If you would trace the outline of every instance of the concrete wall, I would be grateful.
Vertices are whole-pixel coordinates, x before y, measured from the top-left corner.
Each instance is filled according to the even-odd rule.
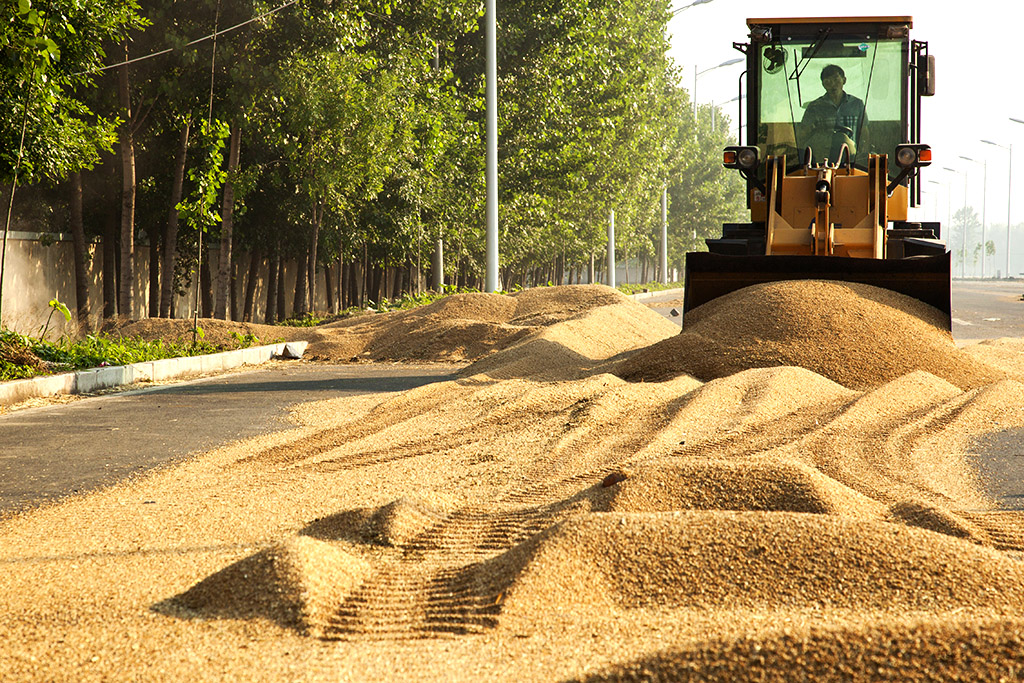
[[[12,231],[8,234],[3,280],[2,325],[23,334],[38,335],[46,323],[51,310],[47,302],[56,297],[74,313],[77,306],[72,237],[68,234],[34,233]],[[101,241],[97,240],[89,245],[88,273],[90,306],[90,322],[95,327],[101,318],[103,302],[102,274],[103,268],[103,253]],[[133,292],[133,319],[148,317],[149,277],[149,246],[137,244],[135,250],[135,284]],[[263,322],[266,308],[268,266],[265,262],[260,269],[256,290],[254,322]],[[293,261],[284,264],[286,315],[291,313],[295,287],[297,266]],[[238,271],[236,281],[238,307],[244,304],[244,283],[249,263],[248,253],[235,254]],[[189,318],[194,312],[194,287],[187,294],[176,298],[176,317]],[[57,312],[50,320],[47,337],[54,338],[65,332],[73,332],[65,324],[63,317]],[[327,310],[324,272],[318,274],[315,310]],[[219,249],[210,249],[210,264],[216,288]]]

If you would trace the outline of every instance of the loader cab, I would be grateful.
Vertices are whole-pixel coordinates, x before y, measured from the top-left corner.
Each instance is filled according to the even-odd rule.
[[[811,163],[817,165],[828,159],[831,164],[851,162],[854,168],[867,171],[869,154],[887,154],[889,179],[897,177],[900,171],[894,156],[897,144],[919,142],[919,97],[930,89],[927,44],[910,40],[911,17],[860,17],[856,18],[748,19],[751,43],[734,45],[747,55],[746,141],[740,144],[758,147],[760,159],[785,156],[787,173]],[[763,184],[765,171],[762,166],[758,171]],[[851,159],[838,157],[848,151]],[[810,148],[812,159],[805,158]]]

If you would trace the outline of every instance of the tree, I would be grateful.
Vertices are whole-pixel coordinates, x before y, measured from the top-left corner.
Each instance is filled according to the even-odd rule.
[[[969,256],[973,266],[977,261],[977,252],[974,248],[975,240],[980,240],[981,221],[973,207],[965,206],[954,213],[949,246],[954,256],[954,263],[960,270],[962,274],[966,275],[966,267]]]
[[[58,9],[35,7],[30,0],[3,0],[6,22],[0,25],[0,40],[6,47],[6,59],[0,69],[0,96],[6,105],[0,113],[0,180],[10,185],[3,245],[0,255],[0,298],[1,302],[6,244],[17,185],[45,180],[57,182],[72,172],[91,167],[99,158],[99,153],[112,147],[117,120],[94,116],[81,97],[82,91],[91,84],[105,56],[103,45],[122,39],[130,29],[143,25],[135,0],[85,0]]]
[[[706,250],[705,239],[719,237],[724,223],[749,221],[744,199],[745,183],[738,173],[724,168],[721,162],[721,150],[730,143],[728,119],[719,113],[715,114],[716,124],[713,130],[711,123],[712,111],[710,105],[699,107],[694,127],[681,130],[679,144],[681,153],[673,170],[673,180],[669,185],[669,261],[682,268],[685,252]],[[692,108],[688,106],[684,110],[692,116]]]

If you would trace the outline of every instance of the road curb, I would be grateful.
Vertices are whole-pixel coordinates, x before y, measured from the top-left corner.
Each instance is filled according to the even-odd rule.
[[[670,289],[647,292],[644,292],[626,295],[636,301],[647,299],[662,295],[671,294],[682,294],[683,290],[681,287],[677,289]]]
[[[29,399],[71,394],[81,394],[142,381],[163,381],[228,370],[244,365],[257,365],[278,357],[301,357],[307,343],[292,341],[197,356],[172,358],[136,363],[128,365],[103,367],[53,375],[5,382],[0,385],[0,406],[12,405]]]

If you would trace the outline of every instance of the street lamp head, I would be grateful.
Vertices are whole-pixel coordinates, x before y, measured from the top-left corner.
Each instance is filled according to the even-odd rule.
[[[975,162],[975,160],[971,158],[962,155],[961,154],[959,158],[960,158],[968,161]]]
[[[689,4],[677,9],[672,11],[673,16],[685,10],[693,7],[698,5],[705,4],[713,0],[695,0]]]
[[[1011,121],[1016,122],[1022,124],[1024,124],[1024,120],[1012,117],[1009,117]]]

